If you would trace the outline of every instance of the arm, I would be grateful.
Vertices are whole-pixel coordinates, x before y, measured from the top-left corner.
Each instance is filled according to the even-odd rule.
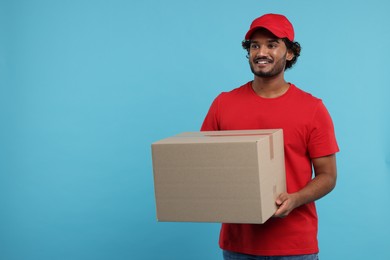
[[[335,154],[327,156],[312,159],[315,174],[315,178],[308,183],[304,188],[299,191],[295,193],[287,194],[289,193],[283,193],[279,195],[276,201],[278,208],[274,215],[276,217],[285,217],[294,209],[300,206],[314,201],[319,199],[327,194],[332,191],[335,186],[337,177],[336,158]]]
[[[219,127],[219,123],[217,118],[218,110],[218,97],[216,98],[215,98],[211,105],[205,118],[201,127],[201,131],[216,131],[220,130]]]

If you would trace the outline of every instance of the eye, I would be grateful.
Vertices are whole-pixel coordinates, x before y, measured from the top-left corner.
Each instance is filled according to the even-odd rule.
[[[273,49],[278,47],[277,43],[270,43],[269,45],[268,43],[268,48]]]
[[[250,49],[258,49],[259,47],[259,45],[255,43],[251,43],[250,45]]]

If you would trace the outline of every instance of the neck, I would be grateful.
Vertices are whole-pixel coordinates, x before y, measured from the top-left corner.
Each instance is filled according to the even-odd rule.
[[[254,80],[252,83],[252,87],[256,94],[262,97],[267,98],[275,98],[280,96],[287,92],[289,85],[284,79],[284,77],[268,78],[266,78],[255,76]]]

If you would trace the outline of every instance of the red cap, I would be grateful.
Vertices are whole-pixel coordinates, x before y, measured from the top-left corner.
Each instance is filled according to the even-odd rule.
[[[260,28],[264,28],[268,30],[273,34],[279,38],[287,38],[291,41],[295,40],[294,39],[294,30],[292,25],[288,19],[284,16],[279,14],[266,14],[262,16],[255,19],[252,23],[249,30],[246,34],[245,36],[245,40],[249,40],[256,29]]]

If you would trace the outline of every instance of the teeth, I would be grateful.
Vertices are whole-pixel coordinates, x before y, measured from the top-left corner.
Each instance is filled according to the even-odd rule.
[[[256,62],[256,63],[261,64],[267,64],[270,62],[263,60],[259,60],[257,61]]]

